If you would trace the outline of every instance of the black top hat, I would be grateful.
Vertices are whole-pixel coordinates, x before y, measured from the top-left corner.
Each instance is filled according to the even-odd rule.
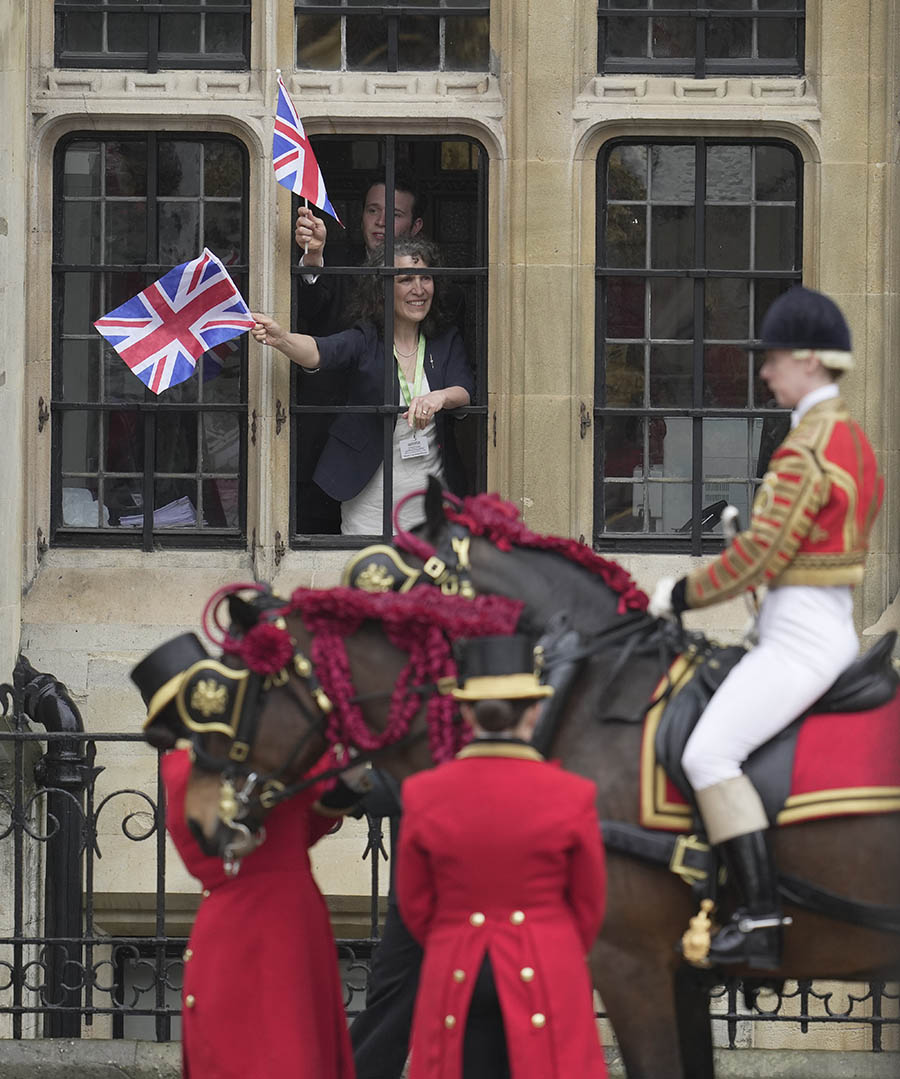
[[[149,653],[132,671],[130,677],[140,691],[147,708],[147,718],[145,728],[159,718],[165,709],[173,704],[185,671],[201,660],[209,659],[209,655],[201,642],[194,633],[184,633],[170,640]]]
[[[540,684],[535,668],[534,647],[531,639],[523,635],[477,637],[458,641],[454,649],[458,666],[458,680],[461,686],[451,692],[454,698],[465,701],[544,698],[553,695],[552,687]]]

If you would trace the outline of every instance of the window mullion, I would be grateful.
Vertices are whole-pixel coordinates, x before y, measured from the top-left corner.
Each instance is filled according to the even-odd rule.
[[[694,279],[693,310],[694,327],[692,363],[692,402],[694,408],[702,409],[704,401],[705,278],[700,276]],[[692,553],[698,556],[701,552],[701,520],[704,497],[703,454],[703,417],[697,416],[692,421],[692,440],[693,444],[691,505],[692,509],[691,544]],[[706,139],[698,138],[695,145],[695,174],[694,253],[693,266],[706,268]]]
[[[147,16],[148,44],[147,69],[148,73],[157,73],[159,70],[159,44],[160,18],[159,14],[150,14]]]
[[[387,135],[385,150],[385,206],[384,225],[385,231],[384,252],[384,268],[394,267],[394,224],[396,169],[396,136]],[[395,362],[393,352],[394,330],[394,276],[385,272],[382,279],[385,305],[384,314],[384,405],[394,404]],[[397,415],[385,412],[383,416],[383,534],[389,537],[392,533],[393,447],[394,427],[397,420]]]
[[[704,15],[697,15],[695,29],[695,47],[696,51],[695,66],[695,79],[706,79],[707,33],[709,19]]]
[[[395,72],[399,70],[399,15],[396,13],[390,13],[387,17],[387,70],[390,72]]]

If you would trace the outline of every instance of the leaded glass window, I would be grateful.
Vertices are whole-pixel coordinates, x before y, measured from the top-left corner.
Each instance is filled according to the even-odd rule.
[[[301,0],[295,2],[297,68],[302,70],[363,71],[486,71],[489,66],[489,3],[475,0],[396,0],[392,4],[374,5],[363,0]]]
[[[59,67],[86,68],[138,68],[153,72],[162,69],[186,68],[201,69],[249,69],[250,3],[246,0],[169,0],[165,5],[143,0],[56,0],[56,62]]]
[[[704,75],[803,74],[805,7],[803,0],[712,0],[702,5],[690,0],[598,0],[598,71],[602,74],[619,72]]]
[[[707,511],[723,500],[738,505],[744,520],[771,451],[786,431],[786,420],[758,376],[758,328],[769,303],[801,278],[801,159],[791,144],[772,141],[746,142],[702,139],[611,142],[599,157],[598,172],[595,539],[622,546],[641,538],[670,544],[678,537],[690,538],[692,550],[698,554],[718,519]]]
[[[202,355],[195,376],[155,396],[94,329],[93,322],[131,298],[175,265],[194,259],[207,246],[226,264],[238,288],[247,295],[248,155],[241,144],[228,136],[82,133],[66,137],[56,149],[54,207],[52,417],[52,531],[56,543],[142,546],[147,550],[160,543],[219,545],[241,542],[246,530],[247,335],[243,335]]]

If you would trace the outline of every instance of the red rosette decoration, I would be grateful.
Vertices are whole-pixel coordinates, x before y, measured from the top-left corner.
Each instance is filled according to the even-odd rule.
[[[247,668],[260,675],[272,675],[289,666],[294,654],[294,645],[288,632],[270,623],[263,623],[252,627],[240,640],[231,640],[225,644],[225,650],[239,657]]]

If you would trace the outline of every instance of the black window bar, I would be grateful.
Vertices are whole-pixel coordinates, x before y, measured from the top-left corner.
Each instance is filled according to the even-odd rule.
[[[246,539],[247,387],[246,334],[221,347],[221,358],[206,352],[192,378],[158,397],[140,383],[91,324],[160,277],[173,266],[196,257],[206,244],[225,262],[239,290],[246,295],[248,235],[249,175],[246,150],[238,140],[226,135],[99,134],[80,132],[61,140],[55,157],[51,428],[51,539],[56,545],[153,548],[157,546],[239,547]],[[66,489],[88,491],[80,506],[66,508]]]
[[[55,0],[55,61],[59,68],[80,68],[139,69],[152,73],[168,69],[248,70],[250,55],[250,23],[251,5],[248,1],[187,0],[181,3],[147,0],[132,3],[121,0]]]
[[[737,502],[745,516],[770,455],[787,430],[787,412],[776,408],[757,371],[758,327],[765,310],[777,295],[801,280],[802,160],[794,145],[780,140],[750,141],[705,138],[681,139],[611,140],[598,159],[594,447],[595,462],[594,543],[610,550],[679,550],[699,554],[722,543],[712,534],[719,521],[711,507],[724,500]]]
[[[355,280],[368,273],[383,277],[385,301],[385,341],[392,340],[394,296],[393,235],[389,228],[385,232],[386,266],[368,270],[360,266],[365,253],[352,243],[362,201],[372,177],[385,181],[385,220],[393,220],[395,192],[391,184],[399,169],[427,194],[426,222],[421,234],[439,245],[445,264],[426,273],[459,289],[463,296],[461,329],[475,380],[475,395],[471,404],[454,412],[454,433],[463,457],[469,491],[484,491],[487,478],[487,358],[486,354],[487,296],[487,153],[476,140],[463,136],[316,136],[315,151],[329,186],[329,195],[348,231],[350,240],[328,216],[310,208],[326,222],[325,264],[316,275]],[[292,439],[291,547],[342,548],[362,546],[392,534],[393,421],[407,406],[393,404],[393,366],[386,363],[383,402],[377,405],[336,405],[322,390],[320,375],[309,377],[292,365],[291,435]],[[384,496],[382,536],[340,535],[339,507],[316,488],[311,476],[330,421],[341,413],[374,413],[384,418]],[[293,292],[292,327],[311,333],[303,323],[304,287],[300,279],[305,273],[296,250],[292,259]],[[319,428],[318,441],[309,429]],[[470,232],[460,239],[460,229]]]
[[[682,74],[700,79],[710,75],[801,75],[804,70],[805,5],[802,0],[748,0],[740,7],[718,7],[660,0],[648,0],[643,4],[598,0],[598,71],[601,75],[621,73]]]

